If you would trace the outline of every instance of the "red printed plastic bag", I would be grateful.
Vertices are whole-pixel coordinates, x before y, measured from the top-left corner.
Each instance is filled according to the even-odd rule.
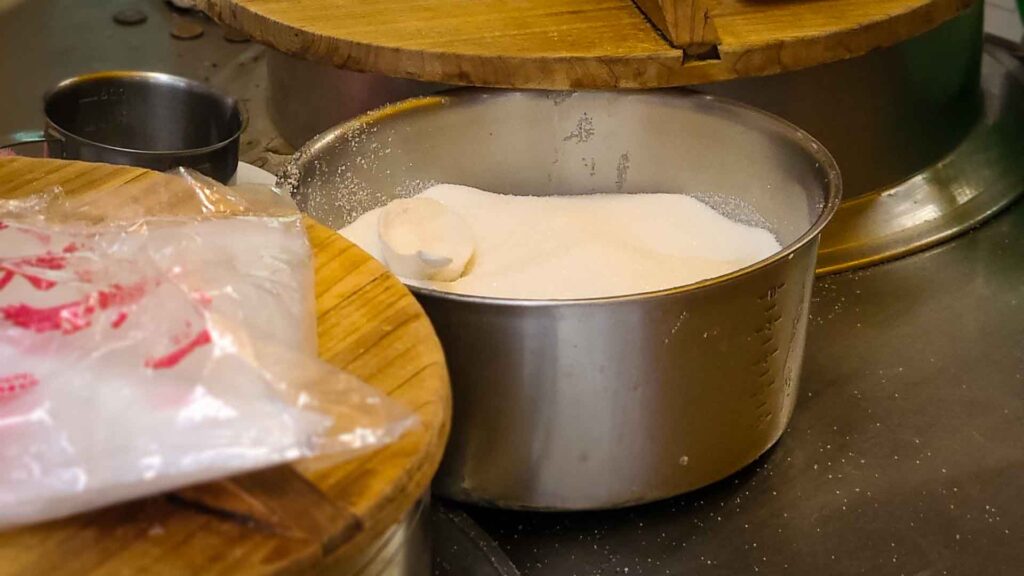
[[[184,174],[178,185],[136,190],[111,190],[81,198],[65,198],[60,192],[27,201],[0,201],[0,526],[43,520],[320,453],[355,454],[392,440],[413,422],[413,416],[364,383],[317,360],[311,255],[299,214],[290,201],[266,191],[226,189]]]

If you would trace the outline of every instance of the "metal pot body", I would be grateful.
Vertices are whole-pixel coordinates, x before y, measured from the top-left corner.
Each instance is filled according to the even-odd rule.
[[[694,291],[629,301],[537,307],[497,306],[426,296],[420,298],[446,350],[453,387],[455,414],[450,442],[434,490],[447,497],[501,507],[561,510],[619,507],[673,496],[719,480],[755,460],[780,437],[795,407],[817,242],[801,247],[792,257],[735,280]]]
[[[99,72],[63,81],[46,95],[44,103],[46,122],[45,136],[50,157],[136,166],[162,171],[181,166],[192,168],[222,182],[230,180],[236,170],[242,123],[241,115],[235,100],[217,93],[199,82],[165,74],[146,72]]]
[[[584,300],[518,300],[462,296],[416,288],[415,292],[433,322],[445,350],[453,387],[453,428],[434,491],[447,497],[505,507],[558,510],[608,508],[664,498],[706,485],[750,463],[780,437],[793,410],[799,378],[818,235],[839,202],[840,182],[835,163],[817,142],[785,121],[739,104],[684,91],[558,93],[464,90],[411,100],[366,115],[322,134],[298,152],[282,178],[306,212],[335,228],[396,197],[412,195],[433,182],[455,182],[501,193],[529,195],[668,192],[695,195],[736,219],[768,225],[785,248],[778,255],[734,273],[697,284],[652,293]]]
[[[979,2],[959,16],[929,32],[896,45],[855,58],[789,73],[693,87],[699,90],[748,103],[778,115],[803,128],[822,143],[835,157],[844,175],[844,192],[847,197],[862,195],[902,181],[942,159],[961,142],[981,112],[978,86],[982,47],[983,2]],[[271,51],[268,61],[270,92],[269,111],[280,132],[296,148],[327,128],[373,108],[411,96],[435,93],[444,86],[334,69]]]
[[[978,2],[959,16],[929,32],[899,44],[858,57],[785,74],[729,81],[698,87],[702,91],[739,100],[778,115],[807,131],[824,144],[836,159],[844,175],[844,193],[849,198],[893,186],[943,159],[966,137],[982,113],[982,95],[979,88],[983,39],[983,2]]]

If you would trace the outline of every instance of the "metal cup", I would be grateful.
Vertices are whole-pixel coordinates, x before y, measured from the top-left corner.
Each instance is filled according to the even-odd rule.
[[[44,101],[46,153],[48,157],[138,166],[163,171],[180,166],[192,168],[221,182],[229,181],[237,168],[239,141],[243,126],[237,102],[196,81],[161,73],[128,71],[107,71],[80,76],[63,81],[45,95]]]

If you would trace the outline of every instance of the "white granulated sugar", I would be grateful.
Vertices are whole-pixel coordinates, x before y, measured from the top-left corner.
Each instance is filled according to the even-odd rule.
[[[521,299],[561,299],[607,297],[667,289],[722,275],[759,261],[782,249],[770,231],[734,222],[695,198],[674,194],[603,194],[547,197],[500,195],[460,185],[438,184],[419,195],[437,200],[468,222],[474,235],[474,253],[463,277],[451,282],[403,279],[407,283],[455,293]],[[339,232],[382,262],[386,262],[378,232],[379,208],[363,215]]]

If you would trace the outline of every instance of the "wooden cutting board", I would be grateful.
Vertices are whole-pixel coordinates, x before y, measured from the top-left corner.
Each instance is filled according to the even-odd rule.
[[[441,347],[424,312],[410,292],[371,257],[329,229],[307,218],[306,227],[314,252],[320,357],[357,375],[417,412],[422,423],[388,447],[342,464],[325,467],[311,461],[276,468],[62,520],[0,533],[0,573],[37,576],[99,574],[257,574],[302,573],[317,570],[344,574],[346,564],[391,527],[424,494],[439,463],[450,425],[450,389]],[[172,177],[137,168],[55,160],[0,158],[0,198],[29,196],[59,184],[70,195],[128,184],[137,191]]]
[[[551,89],[598,88],[649,88],[703,83],[739,77],[773,74],[857,56],[930,30],[979,0],[687,0],[198,0],[199,7],[216,19],[288,54],[353,70],[448,84]],[[680,16],[690,33],[673,41],[657,28],[669,26],[660,13],[671,8],[688,12]]]

